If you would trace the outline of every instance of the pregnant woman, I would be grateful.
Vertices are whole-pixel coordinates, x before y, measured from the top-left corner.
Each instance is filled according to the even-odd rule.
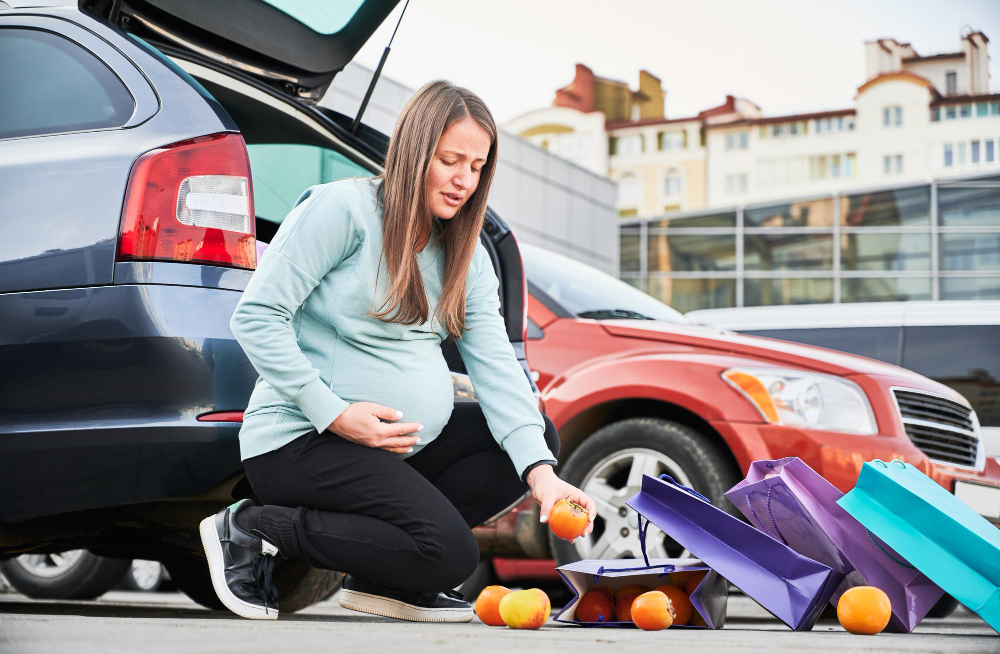
[[[231,321],[231,330],[259,374],[239,435],[242,461],[251,487],[264,506],[245,498],[201,521],[200,530],[215,591],[223,603],[241,617],[277,619],[277,594],[271,579],[275,557],[300,557],[316,568],[346,571],[340,603],[346,608],[406,620],[452,622],[472,620],[472,606],[455,590],[479,564],[479,550],[471,530],[531,491],[544,522],[553,503],[568,497],[590,510],[589,535],[596,514],[594,501],[553,473],[560,442],[553,423],[539,411],[528,380],[516,358],[499,311],[498,279],[480,235],[496,163],[498,130],[486,105],[470,91],[441,80],[426,84],[410,99],[396,122],[381,176],[341,180],[308,188],[285,218],[242,295]],[[456,340],[479,401],[455,403],[451,374],[440,347],[446,337]]]

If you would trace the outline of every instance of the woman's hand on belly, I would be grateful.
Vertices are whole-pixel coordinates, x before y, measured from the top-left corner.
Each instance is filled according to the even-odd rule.
[[[370,447],[384,449],[396,453],[408,453],[419,440],[419,436],[415,432],[423,429],[423,425],[414,422],[400,423],[383,423],[379,419],[398,420],[403,414],[396,409],[369,402],[356,402],[350,404],[326,429],[349,441]]]

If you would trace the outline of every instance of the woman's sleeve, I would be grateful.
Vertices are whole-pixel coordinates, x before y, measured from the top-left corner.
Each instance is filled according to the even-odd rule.
[[[297,405],[320,434],[350,405],[332,391],[299,347],[292,318],[322,278],[348,256],[358,238],[351,213],[341,189],[326,184],[309,187],[299,198],[280,226],[258,263],[230,321],[230,329],[260,376],[271,385],[282,398]]]
[[[544,436],[545,424],[529,382],[515,354],[507,335],[503,318],[500,314],[499,282],[485,246],[480,242],[477,247],[466,283],[466,309],[465,320],[467,329],[456,343],[464,361],[480,404],[493,436],[508,455],[521,479],[527,467],[534,463],[545,460],[554,461],[555,457],[546,445]]]

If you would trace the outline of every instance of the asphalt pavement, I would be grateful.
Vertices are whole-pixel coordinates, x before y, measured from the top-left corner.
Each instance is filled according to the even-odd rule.
[[[95,601],[39,601],[16,595],[0,595],[0,654],[103,654],[126,653],[154,654],[239,653],[296,654],[350,652],[460,652],[518,654],[558,652],[641,652],[645,651],[700,652],[746,652],[774,654],[782,652],[1000,652],[1000,637],[977,616],[960,607],[949,619],[925,619],[914,634],[850,635],[833,620],[823,620],[810,632],[792,632],[744,596],[731,596],[726,626],[721,630],[672,630],[645,632],[633,629],[578,627],[551,622],[537,631],[521,631],[487,626],[479,622],[453,625],[411,623],[379,618],[341,609],[335,598],[273,622],[244,620],[230,613],[204,610],[179,593],[138,593],[114,591]]]

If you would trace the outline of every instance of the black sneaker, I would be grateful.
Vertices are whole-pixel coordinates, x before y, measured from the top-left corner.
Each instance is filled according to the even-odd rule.
[[[347,575],[344,580],[339,602],[342,607],[357,611],[404,620],[423,622],[470,622],[473,617],[473,609],[461,593],[452,590],[435,593],[425,593],[395,589]]]
[[[235,516],[242,508],[254,505],[250,499],[242,499],[201,521],[199,529],[214,589],[222,603],[233,612],[245,618],[271,620],[278,619],[277,593],[272,580],[273,565],[278,549],[263,537],[262,533],[252,529],[255,534],[246,533],[236,526]]]

